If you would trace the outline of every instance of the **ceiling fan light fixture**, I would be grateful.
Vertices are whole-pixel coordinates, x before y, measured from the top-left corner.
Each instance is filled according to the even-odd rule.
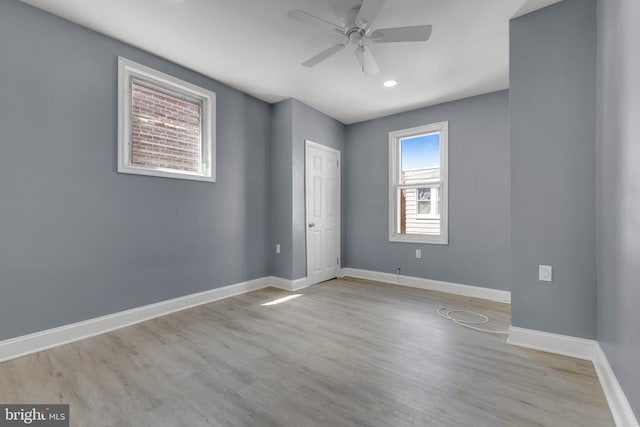
[[[393,80],[388,80],[383,83],[384,87],[389,88],[391,88],[397,85],[397,81]]]
[[[312,67],[334,55],[344,48],[349,43],[356,46],[355,53],[358,59],[362,72],[369,77],[378,74],[379,68],[370,49],[364,42],[368,41],[374,43],[423,42],[429,39],[432,29],[432,25],[424,25],[384,28],[371,31],[371,25],[387,0],[361,0],[361,4],[352,9],[346,19],[341,20],[342,24],[337,24],[299,9],[290,10],[287,16],[304,24],[316,26],[325,30],[342,35],[346,39],[341,43],[333,46],[325,50],[301,64],[306,67]]]

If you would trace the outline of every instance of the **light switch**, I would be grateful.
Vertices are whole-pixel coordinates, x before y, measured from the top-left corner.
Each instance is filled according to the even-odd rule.
[[[416,249],[415,253],[415,257],[418,259],[419,259],[423,256],[422,255],[421,249]]]

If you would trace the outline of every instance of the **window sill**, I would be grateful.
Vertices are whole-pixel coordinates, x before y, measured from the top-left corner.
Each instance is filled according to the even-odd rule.
[[[428,244],[441,245],[448,245],[448,239],[442,236],[436,236],[428,237],[430,236],[425,236],[411,235],[416,237],[400,236],[396,236],[389,237],[389,242],[400,243]]]
[[[118,169],[118,173],[141,175],[159,177],[189,180],[209,182],[214,182],[216,181],[215,177],[195,173],[183,172],[176,172],[171,170],[155,169],[144,168],[119,165]]]

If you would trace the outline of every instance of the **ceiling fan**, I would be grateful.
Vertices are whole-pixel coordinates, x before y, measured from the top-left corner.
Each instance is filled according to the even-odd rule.
[[[387,28],[372,30],[372,24],[386,0],[363,0],[361,5],[349,10],[343,20],[344,24],[340,25],[298,9],[290,10],[287,15],[292,19],[336,33],[345,37],[345,41],[334,45],[305,61],[302,65],[306,67],[312,67],[327,59],[345,48],[349,42],[356,46],[355,54],[365,75],[374,75],[379,72],[379,68],[370,49],[365,42],[370,41],[374,43],[417,42],[427,41],[431,35],[432,25],[423,25]]]

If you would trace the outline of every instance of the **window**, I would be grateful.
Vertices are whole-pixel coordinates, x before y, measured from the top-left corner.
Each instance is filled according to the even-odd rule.
[[[444,244],[448,244],[448,185],[447,181],[448,153],[448,121],[429,125],[396,131],[389,133],[390,166],[389,199],[390,203],[389,214],[389,241],[406,242]]]
[[[123,58],[119,58],[119,127],[118,150],[118,172],[215,182],[215,93],[154,70]]]
[[[422,188],[417,189],[417,218],[439,218],[439,209],[438,186],[434,186],[430,187]]]

